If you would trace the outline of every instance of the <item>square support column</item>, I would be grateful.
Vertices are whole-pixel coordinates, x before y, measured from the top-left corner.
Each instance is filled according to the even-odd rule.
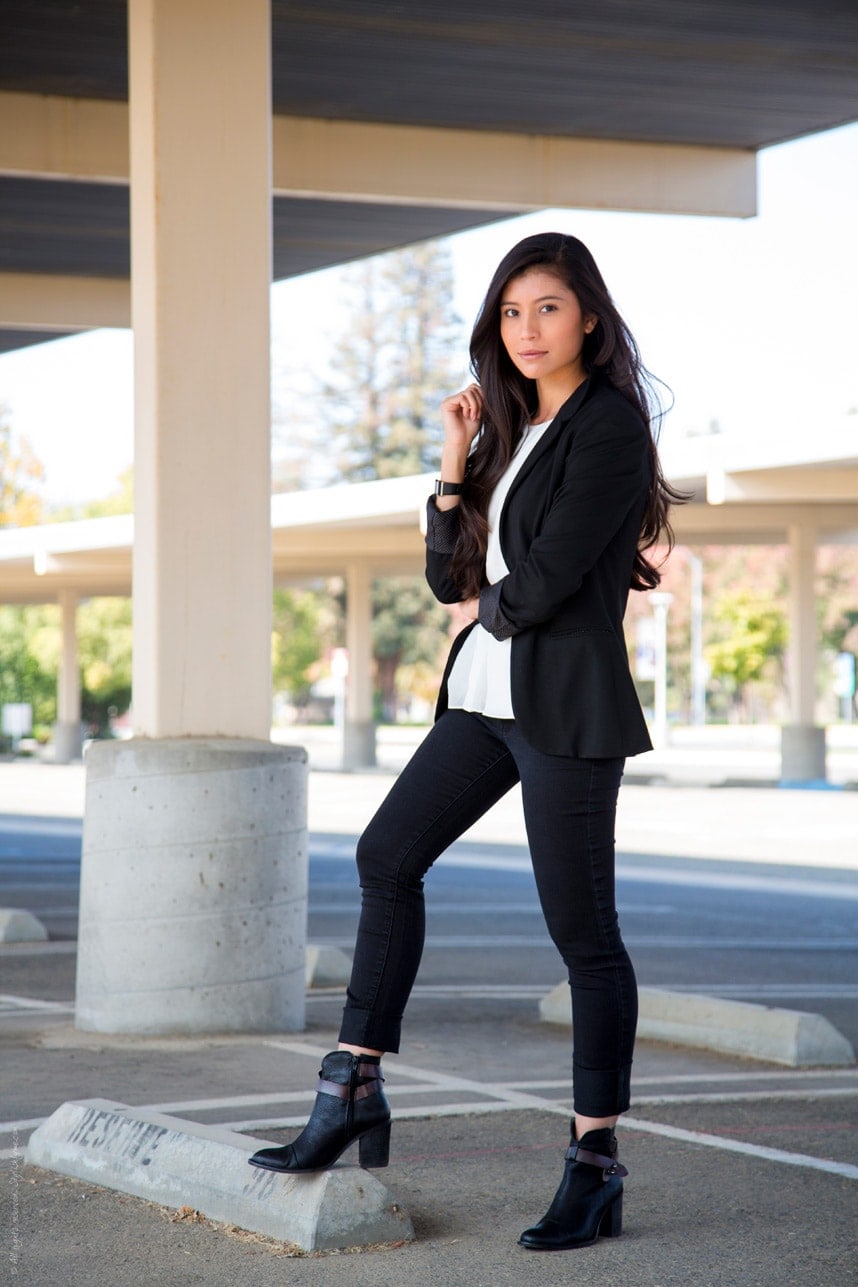
[[[788,673],[790,696],[790,723],[782,728],[781,753],[781,779],[785,782],[825,781],[826,777],[825,729],[815,725],[815,678],[818,653],[815,584],[816,562],[816,529],[805,522],[791,524],[789,531],[790,556],[789,579],[789,634]]]
[[[268,0],[129,0],[132,286],[135,380],[134,731],[148,737],[197,736],[270,737],[270,619],[271,615],[269,302],[271,269],[270,119],[270,17]]]
[[[270,14],[267,0],[129,0],[132,281],[135,366],[134,739],[95,747],[88,758],[77,982],[77,1025],[93,1031],[150,1033],[281,1030],[303,1026],[306,898],[306,752],[270,745],[271,599],[269,308],[271,248],[270,127]]]
[[[343,768],[351,769],[375,766],[376,760],[376,736],[373,715],[372,631],[372,569],[364,563],[349,564],[346,581],[346,627],[349,667],[347,684],[343,750]]]

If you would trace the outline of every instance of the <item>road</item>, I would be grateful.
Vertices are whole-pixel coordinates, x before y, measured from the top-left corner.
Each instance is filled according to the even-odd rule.
[[[618,856],[618,902],[623,932],[641,984],[688,990],[822,1013],[858,1048],[858,884],[852,871],[620,852]],[[417,993],[425,999],[449,997],[453,988],[478,996],[488,988],[538,997],[559,981],[564,971],[545,932],[524,845],[473,840],[460,842],[441,859],[427,879],[427,945]],[[82,823],[78,820],[0,815],[0,906],[27,908],[43,921],[57,949],[76,937]],[[310,854],[309,941],[351,949],[359,899],[353,869],[354,837],[347,834],[312,832]],[[68,951],[65,966],[54,965],[54,978],[41,1001],[71,1002],[73,995],[73,952]],[[0,963],[4,976],[0,992],[15,994],[16,967],[11,959]]]

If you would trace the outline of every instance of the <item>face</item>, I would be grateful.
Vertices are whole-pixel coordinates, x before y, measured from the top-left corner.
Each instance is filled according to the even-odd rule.
[[[577,385],[586,374],[582,358],[584,339],[593,329],[598,319],[584,315],[576,295],[554,273],[535,267],[509,280],[501,298],[500,338],[512,362],[523,375],[538,382]]]

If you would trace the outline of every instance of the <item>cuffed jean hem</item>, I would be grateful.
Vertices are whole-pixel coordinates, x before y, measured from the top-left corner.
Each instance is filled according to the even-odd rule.
[[[371,1011],[348,1007],[344,1011],[338,1040],[342,1043],[395,1054],[399,1053],[401,1038],[401,1022],[395,1023],[380,1021],[378,1016]]]
[[[627,1111],[630,1105],[631,1062],[620,1069],[594,1069],[583,1067],[573,1060],[574,1111],[582,1116],[601,1118],[612,1117]]]

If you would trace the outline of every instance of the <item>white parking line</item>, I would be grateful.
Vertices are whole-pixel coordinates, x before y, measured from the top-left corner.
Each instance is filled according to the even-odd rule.
[[[623,1127],[730,1152],[736,1152],[785,1164],[829,1172],[851,1179],[858,1179],[858,1166],[776,1149],[768,1148],[701,1132],[696,1132],[623,1115]],[[478,1094],[496,1096],[503,1107],[491,1111],[528,1107],[567,1117],[570,1109],[554,1101],[524,1093],[496,1084],[488,1085],[465,1078],[436,1073],[397,1062],[397,1070],[404,1075],[421,1079],[443,1089],[466,1091]],[[317,1059],[322,1058],[326,1052],[300,1042],[269,1041],[264,1044]],[[447,1111],[472,1112],[477,1111],[474,1105],[447,1105]],[[424,1115],[436,1114],[436,1110],[424,1110]],[[409,1115],[418,1115],[412,1109]]]
[[[0,994],[0,1007],[5,1006],[13,1010],[23,1009],[50,1012],[69,1012],[74,1010],[74,1003],[38,999],[8,994]]]
[[[747,1155],[757,1159],[761,1158],[789,1165],[827,1172],[858,1181],[858,1166],[743,1142],[701,1132],[690,1131],[679,1127],[629,1117],[624,1114],[622,1121],[623,1128],[661,1136],[675,1140]]]

